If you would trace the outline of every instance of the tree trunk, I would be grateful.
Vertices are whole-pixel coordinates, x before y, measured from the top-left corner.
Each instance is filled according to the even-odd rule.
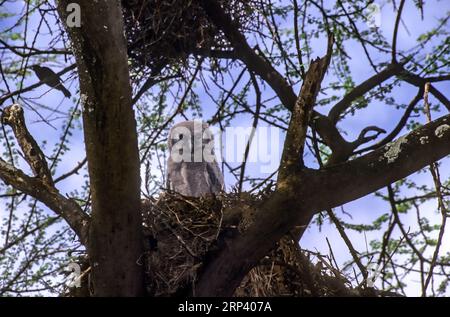
[[[135,118],[133,110],[127,56],[126,41],[124,37],[121,6],[119,1],[58,1],[58,11],[64,24],[67,17],[66,7],[70,3],[78,3],[81,10],[81,27],[66,27],[72,43],[72,50],[76,59],[80,83],[84,130],[92,199],[92,214],[87,248],[92,270],[92,283],[91,287],[94,296],[140,296],[144,294],[143,267],[138,264],[142,251],[142,224],[140,210],[140,185],[139,158]]]

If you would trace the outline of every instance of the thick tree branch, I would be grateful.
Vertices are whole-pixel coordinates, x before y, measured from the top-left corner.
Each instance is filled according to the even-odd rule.
[[[31,177],[27,175],[21,170],[6,162],[0,158],[0,177],[5,183],[22,192],[35,198],[43,203],[58,215],[62,216],[77,235],[82,243],[87,243],[88,239],[89,216],[83,212],[80,206],[72,199],[64,197],[53,185],[53,181],[45,159],[44,155],[34,139],[29,133],[25,124],[22,108],[19,105],[15,104],[4,109],[2,116],[2,121],[11,126],[19,144],[23,150],[25,159],[30,166],[33,172],[36,177]]]
[[[436,161],[450,154],[450,114],[421,127],[379,149],[351,161],[317,171],[310,170],[311,176],[308,180],[311,188],[317,185],[326,199],[311,204],[312,208],[318,211],[332,208],[366,195],[407,176]]]
[[[50,187],[39,179],[28,176],[22,171],[14,167],[10,164],[1,159],[0,160],[0,178],[7,184],[22,192],[35,198],[43,203],[57,214],[62,216],[68,224],[74,231],[80,240],[80,242],[84,244],[88,242],[89,216],[85,214],[77,203],[73,199],[67,198],[60,194],[56,188]]]
[[[299,95],[293,109],[284,145],[283,150],[278,177],[277,186],[279,188],[285,185],[290,186],[284,182],[292,172],[299,168],[303,168],[303,153],[307,130],[310,120],[311,114],[325,74],[328,68],[332,53],[333,39],[331,34],[328,41],[328,46],[326,55],[322,58],[318,58],[312,61],[306,75]]]
[[[302,170],[291,178],[298,180],[293,191],[276,191],[260,209],[254,222],[245,233],[227,242],[225,248],[208,263],[198,281],[195,291],[197,296],[230,296],[247,272],[265,255],[272,249],[280,238],[295,226],[306,226],[314,213],[335,207],[364,196],[407,176],[428,165],[450,154],[450,114],[420,128],[377,150],[351,161],[319,170]]]
[[[49,186],[53,186],[54,184],[52,176],[47,164],[44,154],[34,139],[29,132],[26,126],[22,107],[17,104],[12,104],[14,105],[5,108],[1,116],[2,123],[9,125],[12,129],[20,147],[22,149],[25,159],[30,166],[34,175],[42,180],[46,184]]]
[[[339,120],[341,115],[349,108],[351,104],[354,100],[368,92],[376,86],[387,80],[392,77],[400,73],[403,69],[402,64],[395,63],[389,65],[383,70],[360,84],[353,89],[347,94],[337,103],[333,107],[330,111],[328,115],[331,121],[335,124]]]

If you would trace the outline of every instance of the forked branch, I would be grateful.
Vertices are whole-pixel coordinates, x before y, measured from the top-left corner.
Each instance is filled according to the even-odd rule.
[[[9,125],[12,129],[19,145],[23,151],[25,160],[30,166],[35,177],[32,177],[0,158],[0,178],[7,184],[22,192],[35,198],[43,203],[58,215],[62,216],[77,235],[81,243],[85,244],[87,242],[89,223],[90,218],[73,199],[65,197],[54,187],[54,183],[44,155],[37,143],[27,129],[22,108],[19,104],[14,104],[5,108],[1,118],[3,123]]]

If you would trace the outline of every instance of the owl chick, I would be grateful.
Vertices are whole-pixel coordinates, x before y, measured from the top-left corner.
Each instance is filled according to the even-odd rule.
[[[168,189],[172,190],[186,196],[195,197],[199,197],[207,194],[216,193],[224,189],[224,180],[216,159],[214,151],[214,142],[212,133],[207,124],[199,120],[194,120],[177,123],[170,131],[168,144],[169,150],[167,184]]]

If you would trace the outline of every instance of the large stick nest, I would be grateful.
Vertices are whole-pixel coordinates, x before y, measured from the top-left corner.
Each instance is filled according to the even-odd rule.
[[[259,205],[264,201],[266,193],[252,195],[224,194],[212,197],[190,198],[173,193],[165,193],[157,199],[145,201],[143,207],[145,229],[147,289],[150,296],[171,296],[195,294],[194,284],[208,255],[220,250],[222,241],[234,235],[243,233],[257,215],[256,211]],[[359,295],[343,275],[324,257],[320,258],[319,264],[312,264],[309,257],[287,236],[278,243],[277,248],[260,261],[259,265],[252,269],[235,292],[236,296],[354,296]]]
[[[217,29],[209,20],[197,0],[124,0],[122,2],[129,54],[133,61],[135,67],[144,66],[151,67],[160,63],[165,63],[185,57],[199,49],[207,50],[224,46],[226,41]],[[255,28],[258,23],[257,8],[261,2],[253,0],[219,0],[224,9],[233,19],[238,28],[243,31],[249,28]]]
[[[230,243],[235,235],[243,234],[258,215],[259,206],[265,202],[270,194],[270,190],[264,190],[256,194],[238,193],[230,193],[198,198],[192,198],[173,193],[166,192],[156,198],[143,201],[142,206],[145,252],[137,262],[145,266],[147,295],[160,297],[195,295],[195,285],[204,265],[208,265],[212,257],[219,252],[225,243]],[[299,245],[287,234],[245,277],[235,292],[234,296],[300,296],[304,297],[317,296],[394,296],[397,294],[380,292],[370,288],[354,288],[346,277],[339,269],[333,259],[323,255],[300,249]],[[78,260],[82,263],[82,287],[70,289],[66,296],[89,296],[89,262],[86,256]]]

